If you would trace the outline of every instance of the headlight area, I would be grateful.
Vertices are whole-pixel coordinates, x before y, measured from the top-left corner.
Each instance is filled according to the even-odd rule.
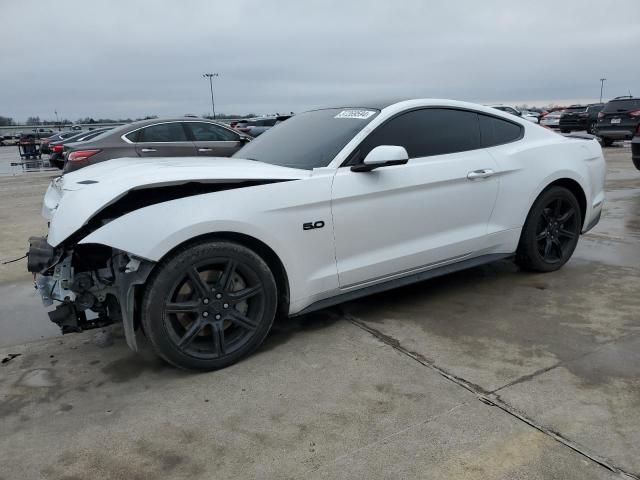
[[[45,237],[32,237],[29,241],[28,270],[34,274],[36,286],[40,293],[45,307],[57,302],[56,308],[48,313],[51,320],[60,326],[63,334],[101,327],[124,320],[128,343],[134,348],[135,338],[129,338],[133,333],[133,308],[134,304],[133,285],[144,283],[154,264],[134,257],[124,252],[100,244],[78,244],[68,247],[63,245],[55,248],[48,244]]]

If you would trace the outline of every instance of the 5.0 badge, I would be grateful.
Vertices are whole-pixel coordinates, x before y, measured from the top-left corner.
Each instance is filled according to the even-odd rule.
[[[303,230],[308,230],[322,228],[326,225],[324,221],[317,221],[315,222],[311,222],[303,223]]]

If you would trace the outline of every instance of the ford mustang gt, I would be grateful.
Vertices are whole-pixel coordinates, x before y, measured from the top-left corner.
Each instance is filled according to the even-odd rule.
[[[54,180],[45,194],[43,214],[50,222],[48,237],[31,237],[28,264],[45,303],[58,302],[50,316],[66,333],[122,321],[128,345],[135,351],[143,333],[159,356],[175,366],[206,371],[230,365],[256,349],[267,336],[276,315],[299,315],[361,296],[508,257],[513,258],[522,268],[542,272],[556,271],[570,259],[581,234],[592,228],[600,218],[604,197],[605,161],[596,140],[565,138],[528,121],[489,107],[456,101],[431,99],[319,109],[296,115],[242,148],[231,158],[123,158],[97,164]]]

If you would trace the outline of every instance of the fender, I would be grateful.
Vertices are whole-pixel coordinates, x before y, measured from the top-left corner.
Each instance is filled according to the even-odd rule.
[[[239,234],[255,238],[269,247],[279,258],[289,279],[291,306],[312,295],[321,295],[337,288],[337,271],[333,241],[333,225],[330,207],[330,192],[332,176],[327,174],[300,181],[267,184],[250,188],[207,193],[146,206],[113,219],[80,240],[79,244],[102,244],[148,261],[157,262],[176,247],[194,238],[218,232]],[[305,230],[302,225],[310,220],[326,227]]]

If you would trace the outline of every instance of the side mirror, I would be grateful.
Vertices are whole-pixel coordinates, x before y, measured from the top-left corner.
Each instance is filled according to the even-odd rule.
[[[368,172],[381,167],[405,164],[408,162],[409,158],[408,154],[405,148],[401,146],[389,145],[383,145],[373,148],[365,158],[362,164],[359,164],[351,166],[351,171],[358,172]]]

